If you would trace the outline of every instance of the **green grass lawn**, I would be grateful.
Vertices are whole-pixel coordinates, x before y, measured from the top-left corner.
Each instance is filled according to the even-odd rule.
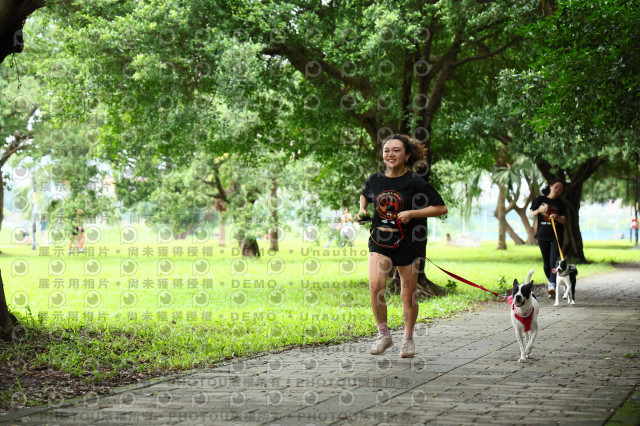
[[[68,255],[65,243],[32,251],[30,246],[3,246],[0,259],[8,304],[25,326],[12,344],[0,345],[0,363],[19,358],[31,366],[46,366],[99,380],[132,370],[147,372],[185,369],[212,364],[220,360],[295,345],[344,341],[353,337],[372,334],[376,329],[369,305],[366,236],[363,232],[353,247],[324,249],[324,243],[307,243],[297,236],[285,238],[278,253],[267,253],[268,243],[262,239],[263,257],[242,260],[235,247],[222,248],[212,239],[197,242],[192,238],[158,244],[158,234],[139,226],[135,243],[121,244],[123,233],[116,228],[101,228],[84,254]],[[535,268],[534,281],[545,283],[538,246],[511,246],[505,251],[495,250],[496,242],[484,242],[480,248],[462,248],[429,243],[426,255],[440,266],[495,291],[503,292],[516,277],[521,282],[530,268]],[[640,251],[631,249],[627,241],[585,243],[585,254],[592,263],[578,266],[579,278],[612,270],[611,262],[640,262]],[[444,297],[420,301],[420,321],[450,315],[490,298],[490,294],[457,282],[455,292]],[[399,296],[390,294],[388,298],[390,328],[403,325]],[[430,264],[426,273],[433,282],[452,288],[449,277]],[[8,229],[0,233],[1,241],[9,241]]]

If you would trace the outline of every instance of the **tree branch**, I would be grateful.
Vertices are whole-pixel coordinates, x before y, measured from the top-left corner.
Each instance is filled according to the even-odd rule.
[[[401,114],[398,125],[399,132],[406,134],[409,133],[409,116],[411,97],[411,92],[413,77],[412,67],[414,62],[412,55],[405,48],[403,54],[404,52],[405,59],[404,63],[403,78],[401,92]]]
[[[321,79],[323,82],[327,83],[331,81],[322,75],[325,73],[334,79],[341,81],[344,85],[357,90],[362,93],[366,99],[370,99],[375,91],[375,85],[372,81],[362,77],[350,77],[326,61],[323,54],[314,54],[293,41],[291,41],[286,44],[282,44],[281,47],[271,47],[263,49],[263,54],[283,56],[290,62],[292,66],[304,75],[308,72],[307,68],[308,64],[314,61],[320,65],[321,71],[317,78]]]
[[[460,60],[455,63],[455,67],[462,65],[469,62],[487,59],[502,53],[518,41],[520,38],[516,37],[509,43],[508,43],[494,51],[490,51],[487,53],[468,57]]]
[[[26,149],[28,145],[25,143],[23,146],[22,143],[23,137],[25,141],[31,140],[27,137],[17,132],[13,135],[14,139],[4,152],[0,158],[0,169],[12,155],[19,151]]]
[[[220,196],[216,197],[216,198],[223,201],[226,203],[230,202],[228,200],[227,193],[224,189],[217,172],[214,173],[215,185],[219,193],[218,195]]]

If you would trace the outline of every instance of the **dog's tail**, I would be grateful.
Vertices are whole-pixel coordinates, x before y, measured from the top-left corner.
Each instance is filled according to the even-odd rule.
[[[534,268],[530,269],[526,278],[524,282],[524,284],[528,284],[530,281],[534,272]]]

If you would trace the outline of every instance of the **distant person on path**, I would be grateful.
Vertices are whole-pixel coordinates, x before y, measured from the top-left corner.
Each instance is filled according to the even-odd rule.
[[[47,220],[45,215],[41,215],[40,228],[40,245],[45,245],[45,238],[46,234]]]
[[[561,180],[557,179],[552,182],[546,187],[542,189],[542,195],[535,198],[531,205],[529,214],[532,217],[538,216],[538,224],[536,236],[542,255],[544,270],[548,283],[548,293],[550,298],[555,297],[556,279],[556,274],[552,270],[560,256],[558,242],[562,247],[564,236],[564,225],[566,221],[566,206],[563,200],[558,197],[564,193],[565,183]],[[557,236],[557,241],[550,218],[553,218],[556,226]]]
[[[370,287],[370,301],[378,330],[378,335],[370,350],[373,355],[381,354],[393,344],[387,322],[387,307],[384,294],[387,276],[393,266],[397,266],[401,280],[401,295],[405,328],[400,354],[403,357],[413,357],[415,352],[413,332],[419,309],[416,297],[419,263],[425,252],[427,239],[426,218],[440,216],[447,213],[447,208],[438,192],[412,170],[415,165],[424,163],[427,151],[422,144],[406,135],[395,134],[384,141],[382,155],[386,170],[370,175],[360,196],[360,208],[357,216],[359,220],[367,216],[367,205],[374,202],[375,213],[372,220],[369,250],[368,268]]]
[[[342,211],[338,209],[332,211],[330,219],[330,229],[329,238],[327,243],[326,248],[330,248],[331,242],[334,238],[339,241],[341,223]]]
[[[69,244],[69,254],[73,253],[73,245],[74,240],[79,253],[83,253],[84,251],[85,231],[82,222],[82,217],[84,213],[82,209],[78,209],[76,212],[76,217],[72,225],[72,229]]]
[[[353,248],[353,240],[355,236],[356,231],[353,225],[353,218],[347,207],[344,207],[342,213],[339,229],[340,239],[340,247],[343,247],[348,244]]]

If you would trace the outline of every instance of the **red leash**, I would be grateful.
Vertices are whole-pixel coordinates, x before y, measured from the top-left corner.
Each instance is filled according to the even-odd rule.
[[[429,259],[428,257],[415,247],[411,241],[407,240],[411,245],[417,253],[418,253],[435,266],[443,272],[457,280],[469,285],[480,289],[490,293],[500,298],[500,295],[494,292],[489,290],[482,286],[453,273],[446,270],[442,268]],[[404,234],[401,227],[400,222],[396,220],[396,224],[397,224],[404,238]]]
[[[464,278],[446,270],[440,267],[432,261],[425,256],[423,256],[424,258],[430,262],[439,269],[450,276],[464,283],[469,285],[480,289],[493,294],[494,295],[498,297],[500,297],[500,295],[494,292],[489,290],[482,286],[478,284],[476,284]],[[419,250],[417,250],[414,246],[414,248],[417,252],[421,254]]]

